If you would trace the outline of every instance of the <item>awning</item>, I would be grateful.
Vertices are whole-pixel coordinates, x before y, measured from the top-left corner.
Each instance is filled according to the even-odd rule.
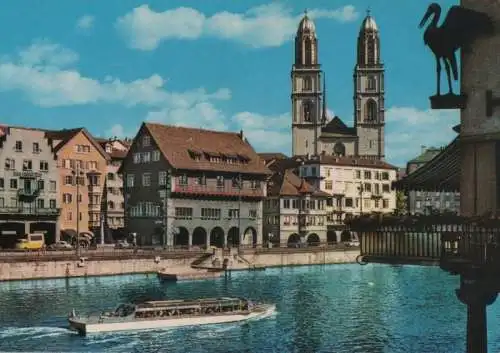
[[[400,180],[393,182],[392,187],[397,190],[431,191],[460,192],[460,180],[461,164],[459,140],[457,136],[444,150],[431,160],[416,170]]]

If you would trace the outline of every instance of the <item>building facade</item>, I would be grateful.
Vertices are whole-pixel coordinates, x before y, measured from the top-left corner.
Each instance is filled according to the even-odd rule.
[[[272,169],[273,174],[268,183],[268,191],[264,206],[264,224],[263,229],[264,239],[276,246],[288,246],[295,247],[304,245],[317,246],[327,241],[326,204],[329,195],[316,189],[295,174],[292,169]]]
[[[60,211],[60,207],[58,195],[59,189],[59,176],[56,157],[50,141],[45,135],[45,131],[19,127],[1,126],[0,131],[0,248],[10,248],[14,247],[16,240],[25,236],[25,233],[44,232],[46,245],[59,240],[59,231],[58,222]]]
[[[263,240],[262,233],[262,216],[263,200],[266,196],[266,179],[270,172],[241,133],[220,132],[148,123],[143,123],[131,146],[119,172],[124,176],[125,186],[126,229],[129,234],[135,233],[138,245],[159,245],[181,247],[236,246],[240,244],[247,246],[260,246]]]
[[[59,200],[61,207],[60,227],[62,232],[69,237],[75,237],[77,230],[81,233],[97,236],[96,241],[102,243],[103,241],[100,236],[101,222],[101,205],[105,175],[107,171],[107,164],[109,157],[96,140],[83,128],[77,128],[69,130],[47,131],[46,136],[51,140],[57,155],[60,187]]]
[[[435,191],[409,190],[407,193],[407,209],[410,214],[429,214],[433,212],[452,212],[458,214],[460,211],[460,193],[456,192]],[[425,165],[443,151],[443,148],[439,148],[422,146],[421,154],[407,163],[406,174],[409,175]]]
[[[397,172],[398,168],[380,160],[349,157],[339,157],[322,155],[302,161],[299,170],[300,175],[320,190],[330,195],[326,208],[327,212],[328,236],[329,241],[340,240],[339,236],[344,228],[344,219],[370,213],[393,213],[396,207],[396,191],[391,189],[392,183],[397,180]]]
[[[330,119],[327,112],[325,78],[319,63],[318,42],[315,26],[313,22],[306,14],[299,24],[295,40],[295,58],[291,73],[292,85],[291,99],[292,103],[292,152],[293,156],[317,155],[321,153],[340,156],[360,156],[371,159],[385,159],[385,142],[384,73],[384,67],[381,60],[379,31],[374,19],[369,13],[362,22],[357,43],[357,61],[354,68],[354,127],[349,127],[337,116]]]
[[[103,214],[105,221],[104,225],[107,235],[105,241],[108,242],[112,240],[125,237],[125,212],[123,180],[122,175],[118,172],[130,146],[130,141],[113,138],[111,139],[96,139],[108,155],[109,159],[107,165],[107,171],[105,181],[105,188],[103,191]]]

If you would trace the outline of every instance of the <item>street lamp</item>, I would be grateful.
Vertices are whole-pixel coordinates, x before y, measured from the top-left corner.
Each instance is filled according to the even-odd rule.
[[[81,253],[80,244],[80,238],[79,234],[80,234],[79,230],[80,214],[79,206],[80,202],[79,185],[80,185],[79,181],[79,177],[83,176],[83,172],[80,171],[79,166],[79,162],[78,164],[77,162],[75,170],[74,168],[71,173],[72,173],[74,180],[76,184],[76,227],[76,253],[77,257],[80,257]]]
[[[362,216],[363,212],[363,184],[364,183],[360,182],[360,186],[358,186],[359,195],[360,199],[360,216]]]

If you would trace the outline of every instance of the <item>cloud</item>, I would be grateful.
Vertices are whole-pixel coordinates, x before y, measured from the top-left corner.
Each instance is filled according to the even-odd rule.
[[[95,21],[95,17],[90,15],[84,15],[78,19],[76,25],[77,29],[84,31],[86,31],[90,30],[93,26]]]
[[[45,40],[37,40],[29,47],[20,51],[16,57],[0,62],[0,91],[21,91],[33,104],[43,107],[52,107],[100,103],[119,104],[129,107],[141,105],[155,108],[172,107],[188,107],[200,102],[216,100],[228,100],[231,96],[231,92],[226,87],[210,93],[203,88],[199,88],[183,92],[172,92],[165,89],[166,80],[157,74],[127,82],[111,77],[106,77],[102,80],[83,76],[75,69],[64,68],[77,62],[78,56],[75,52]]]
[[[207,16],[196,9],[181,7],[161,12],[154,11],[147,5],[141,5],[123,16],[118,18],[115,24],[116,28],[126,39],[130,48],[147,51],[156,49],[162,41],[173,39],[193,40],[205,36],[236,41],[255,48],[279,46],[291,39],[296,31],[298,23],[302,15],[293,15],[291,10],[278,3],[271,4],[254,7],[243,13],[219,12],[211,16]],[[323,18],[335,20],[341,22],[348,22],[357,19],[359,15],[354,6],[348,5],[335,10],[314,9],[309,12],[311,17],[317,19]]]
[[[432,147],[447,146],[457,134],[451,129],[460,122],[459,112],[451,110],[421,110],[411,107],[392,107],[387,110],[385,117],[386,125],[386,157],[390,162],[401,166],[405,165],[407,161],[418,156],[421,151],[421,146]]]
[[[172,125],[223,131],[237,131],[242,130],[249,141],[257,151],[283,152],[288,153],[291,147],[291,134],[290,125],[291,119],[289,114],[272,115],[270,116],[248,112],[240,112],[228,117],[219,109],[210,102],[200,102],[188,108],[179,107],[167,109],[169,108],[149,112],[145,118],[146,121],[155,122]],[[131,131],[120,124],[115,124],[108,131],[109,135],[122,137],[129,136],[135,136],[135,131]]]

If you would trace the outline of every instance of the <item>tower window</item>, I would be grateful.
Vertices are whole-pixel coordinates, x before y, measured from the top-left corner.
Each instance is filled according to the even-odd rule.
[[[304,43],[305,49],[305,65],[312,65],[313,59],[313,53],[312,42],[310,38],[306,38]]]
[[[371,76],[370,75],[367,79],[367,90],[372,91],[376,90],[376,81],[375,77]]]
[[[368,65],[372,65],[375,64],[375,40],[373,37],[369,37],[367,41],[367,63]]]
[[[377,114],[377,105],[374,100],[369,100],[366,104],[365,109],[366,107],[365,117],[365,121],[372,122],[373,122],[376,120]]]
[[[303,90],[306,91],[311,91],[312,89],[312,78],[310,77],[305,77],[303,80]]]
[[[334,146],[333,150],[334,154],[334,155],[339,156],[345,156],[345,146],[343,143],[339,142],[337,142]]]
[[[303,106],[303,111],[304,121],[307,122],[311,122],[312,120],[312,106],[313,108],[312,102],[305,102]]]

